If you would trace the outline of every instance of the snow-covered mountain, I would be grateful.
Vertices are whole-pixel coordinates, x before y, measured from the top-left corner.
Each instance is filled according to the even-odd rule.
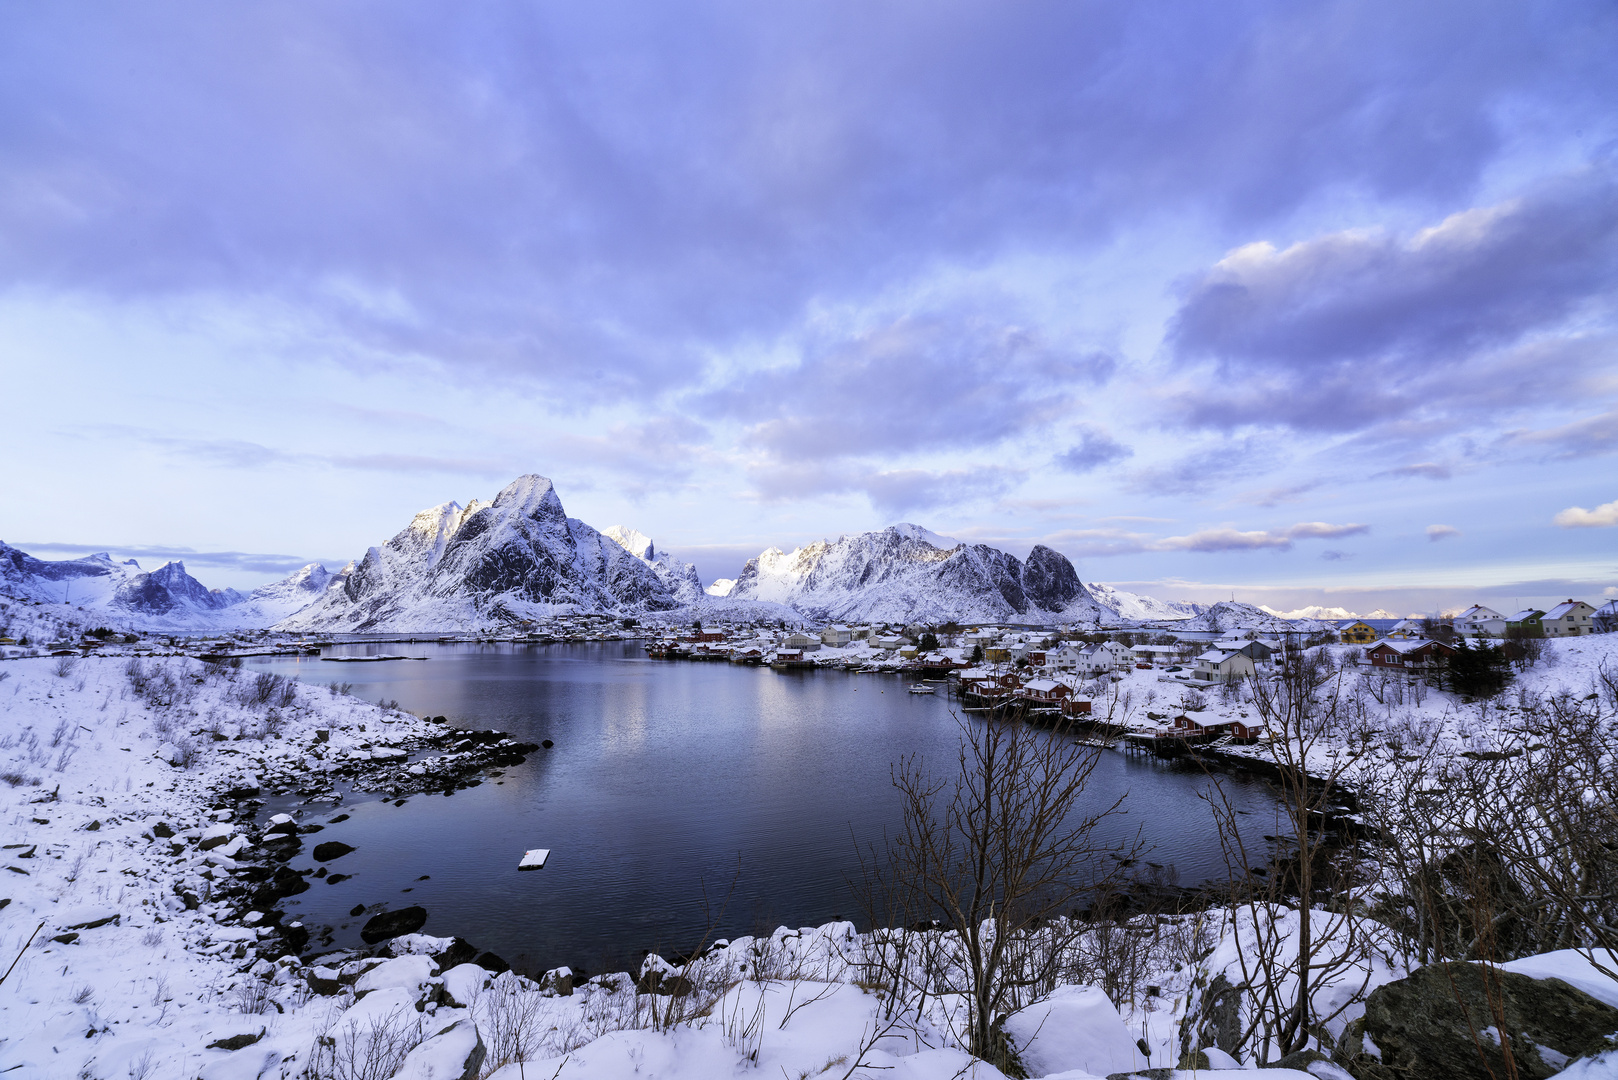
[[[1286,612],[1279,611],[1266,605],[1259,605],[1260,609],[1281,618],[1292,620],[1306,619],[1311,620],[1337,621],[1352,620],[1363,617],[1342,607],[1330,607],[1318,605],[1311,605]]]
[[[658,550],[650,538],[636,530],[614,524],[601,531],[603,535],[615,541],[653,570],[679,604],[684,605],[700,602],[706,596],[695,566],[675,558],[667,552]]]
[[[1253,630],[1264,632],[1311,632],[1336,629],[1334,624],[1312,619],[1289,620],[1276,615],[1261,607],[1241,602],[1220,601],[1199,615],[1180,624],[1177,628],[1186,631],[1223,632]]]
[[[155,630],[223,630],[266,627],[310,603],[337,578],[318,564],[310,564],[282,581],[245,593],[232,589],[209,589],[186,571],[182,561],[172,561],[145,573],[134,559],[119,563],[105,552],[74,560],[41,560],[0,542],[0,594],[83,611],[82,617],[118,629]]]
[[[683,601],[652,565],[585,523],[568,517],[549,479],[527,474],[502,489],[492,502],[446,503],[421,512],[385,545],[368,549],[339,586],[277,626],[289,630],[376,631],[453,630],[508,626],[527,620],[579,611],[633,613],[670,610]],[[645,550],[655,556],[648,540]]]
[[[1067,557],[1049,548],[1036,545],[1025,562],[993,547],[954,542],[912,524],[900,524],[883,530],[812,543],[788,553],[772,547],[747,562],[727,596],[732,600],[781,603],[812,619],[897,622],[1009,621],[1098,623],[1104,611],[1085,590]]]
[[[706,588],[705,592],[709,597],[722,598],[730,596],[736,584],[736,579],[728,578],[721,578],[716,580]]]
[[[1204,605],[1183,601],[1163,601],[1154,597],[1118,589],[1108,585],[1091,582],[1085,587],[1098,604],[1113,614],[1121,622],[1149,622],[1189,619],[1203,613],[1207,609]]]

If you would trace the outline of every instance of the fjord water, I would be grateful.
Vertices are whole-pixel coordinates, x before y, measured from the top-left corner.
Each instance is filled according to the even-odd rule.
[[[326,655],[403,654],[428,657],[425,662],[333,663],[314,658],[255,658],[250,665],[318,684],[348,681],[357,697],[397,701],[404,709],[555,746],[475,788],[411,796],[404,805],[353,794],[339,808],[305,807],[305,824],[350,815],[318,835],[357,848],[327,866],[351,877],[334,885],[313,878],[311,889],[286,901],[289,918],[336,927],[335,944],[356,944],[363,919],[347,914],[355,905],[424,906],[430,913],[424,933],[462,936],[529,971],[565,964],[592,972],[634,969],[644,949],[674,954],[696,946],[711,923],[722,937],[860,916],[846,881],[860,872],[854,844],[879,843],[901,820],[889,768],[905,755],[920,754],[933,771],[955,770],[961,733],[949,697],[909,695],[901,678],[825,670],[782,673],[759,667],[647,659],[632,641],[571,645],[345,645]],[[1098,809],[1124,796],[1123,813],[1102,829],[1102,840],[1121,843],[1138,835],[1153,847],[1137,867],[1158,864],[1187,886],[1225,875],[1212,817],[1198,793],[1211,785],[1200,770],[1109,750],[1101,755],[1085,796]],[[1274,832],[1273,801],[1261,784],[1226,777],[1224,783],[1258,833]],[[542,846],[553,852],[543,871],[517,872],[523,851]],[[306,853],[293,866],[315,865]]]

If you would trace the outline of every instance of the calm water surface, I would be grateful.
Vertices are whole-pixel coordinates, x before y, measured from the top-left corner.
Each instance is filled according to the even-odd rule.
[[[329,867],[353,877],[333,886],[321,881],[285,903],[308,926],[334,925],[337,945],[357,944],[361,919],[347,914],[356,905],[421,903],[431,914],[423,932],[460,935],[528,970],[567,964],[593,972],[632,968],[644,949],[675,953],[694,946],[714,918],[720,937],[859,916],[845,881],[858,872],[854,840],[879,842],[901,819],[889,767],[912,752],[942,772],[955,768],[960,734],[948,697],[909,695],[901,678],[830,671],[780,672],[728,664],[649,660],[628,642],[584,645],[359,645],[334,647],[337,654],[389,653],[427,656],[429,661],[339,665],[312,658],[258,658],[249,665],[321,684],[340,680],[369,700],[394,699],[410,711],[555,745],[479,788],[412,797],[403,805],[353,795],[339,810],[305,808],[304,823],[350,814],[318,835],[357,847]],[[1189,885],[1224,874],[1212,821],[1198,793],[1209,785],[1199,770],[1110,751],[1102,754],[1085,796],[1098,807],[1125,795],[1124,815],[1107,823],[1106,840],[1141,837],[1154,848],[1146,857]],[[1226,780],[1259,832],[1273,832],[1273,802],[1259,783]],[[549,864],[538,873],[515,870],[524,849],[552,848]],[[315,865],[306,853],[294,866]]]

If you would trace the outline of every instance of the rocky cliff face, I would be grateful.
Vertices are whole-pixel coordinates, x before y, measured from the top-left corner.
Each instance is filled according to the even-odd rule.
[[[627,613],[667,610],[679,606],[682,600],[652,565],[580,520],[568,518],[548,478],[528,474],[504,488],[491,503],[473,502],[464,507],[452,502],[424,511],[385,545],[371,548],[339,587],[283,623],[281,628],[362,631],[444,630],[504,626],[572,611]]]
[[[782,603],[813,619],[868,621],[1051,621],[1095,623],[1101,611],[1085,590],[1070,562],[1057,551],[1038,545],[1025,562],[988,545],[954,544],[908,523],[874,532],[814,543],[788,553],[773,548],[748,561],[728,596],[733,599]]]

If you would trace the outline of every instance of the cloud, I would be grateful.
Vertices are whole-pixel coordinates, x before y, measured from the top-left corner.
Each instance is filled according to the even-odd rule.
[[[1090,428],[1080,428],[1078,442],[1055,458],[1056,464],[1067,471],[1082,474],[1133,455],[1132,449],[1117,442],[1104,433]]]
[[[1290,549],[1295,540],[1337,538],[1369,532],[1369,526],[1362,524],[1333,524],[1322,522],[1301,522],[1283,530],[1263,530],[1243,531],[1227,528],[1202,530],[1185,536],[1169,537],[1157,540],[1148,545],[1149,550],[1210,552],[1272,548],[1284,550]]]
[[[1556,525],[1562,528],[1603,527],[1618,525],[1618,500],[1597,506],[1593,511],[1576,506],[1565,509],[1556,514],[1553,520]]]
[[[644,400],[697,383],[714,352],[777,336],[802,321],[806,303],[864,295],[938,265],[975,265],[1009,248],[1073,253],[1111,244],[1130,223],[1168,211],[1229,228],[1261,228],[1336,190],[1417,205],[1467,192],[1503,150],[1509,105],[1547,138],[1601,121],[1613,96],[1603,6],[1570,4],[1557,19],[1505,8],[1480,21],[1463,4],[1412,12],[1381,5],[1181,11],[1172,19],[1146,8],[1061,5],[797,3],[767,9],[692,0],[647,13],[620,2],[568,9],[498,2],[474,10],[407,10],[371,1],[302,10],[217,5],[204,12],[140,6],[106,14],[88,33],[77,8],[34,4],[8,10],[0,43],[5,153],[0,156],[0,281],[137,299],[209,292],[279,298],[327,335],[322,352],[349,364],[410,355],[493,379],[524,377],[566,392],[568,402]]]
[[[281,575],[289,574],[316,560],[294,555],[222,551],[208,552],[182,546],[87,544],[59,542],[16,543],[19,549],[35,554],[42,552],[64,553],[71,557],[112,551],[119,558],[133,558],[150,561],[143,569],[154,569],[156,563],[179,560],[191,567],[202,566]],[[341,563],[328,563],[333,567]]]
[[[146,429],[117,425],[101,425],[80,431],[91,436],[109,435],[130,439],[175,457],[211,467],[248,470],[282,466],[305,468],[329,468],[408,475],[444,474],[507,478],[523,472],[523,462],[509,459],[459,457],[383,452],[352,454],[289,451],[246,440],[172,436],[159,434]]]
[[[1129,488],[1142,494],[1180,496],[1205,493],[1211,488],[1253,475],[1267,467],[1265,444],[1253,436],[1237,440],[1229,440],[1189,453],[1170,461],[1133,470],[1126,479]]]
[[[1516,430],[1502,437],[1501,444],[1509,447],[1546,447],[1553,451],[1552,457],[1568,459],[1618,452],[1618,409],[1544,430]]]
[[[850,493],[864,495],[876,510],[894,519],[908,512],[964,503],[1000,495],[1022,479],[1021,471],[1001,467],[981,466],[952,470],[888,469],[849,463],[818,464],[809,462],[799,465],[763,465],[748,470],[759,497],[771,501]]]
[[[1333,549],[1324,550],[1320,555],[1321,559],[1327,561],[1341,561],[1353,558],[1353,554]]]
[[[1618,289],[1618,180],[1595,167],[1540,185],[1519,198],[1454,214],[1431,227],[1403,236],[1382,230],[1349,230],[1302,241],[1283,249],[1262,241],[1239,248],[1190,283],[1168,333],[1174,356],[1187,371],[1207,364],[1240,389],[1228,393],[1203,385],[1179,395],[1179,410],[1194,424],[1227,428],[1256,422],[1320,431],[1355,431],[1406,415],[1510,409],[1535,401],[1572,402],[1583,392],[1582,374],[1611,358],[1610,347],[1578,341],[1569,328],[1578,320],[1597,328],[1614,325],[1612,296]],[[1559,378],[1548,380],[1527,361],[1548,352],[1560,357]]]
[[[1425,531],[1429,542],[1437,542],[1452,537],[1461,535],[1461,531],[1454,526],[1443,524],[1428,525]]]
[[[1076,389],[1100,386],[1111,377],[1116,363],[1105,353],[1069,353],[1019,326],[965,312],[903,317],[855,335],[810,343],[796,361],[773,370],[746,373],[705,399],[724,414],[750,422],[743,441],[784,461],[825,460],[866,455],[982,447],[1045,425],[1070,412]]]
[[[1429,462],[1422,462],[1393,468],[1376,473],[1373,478],[1386,478],[1413,477],[1434,480],[1449,480],[1453,474],[1450,466]]]

